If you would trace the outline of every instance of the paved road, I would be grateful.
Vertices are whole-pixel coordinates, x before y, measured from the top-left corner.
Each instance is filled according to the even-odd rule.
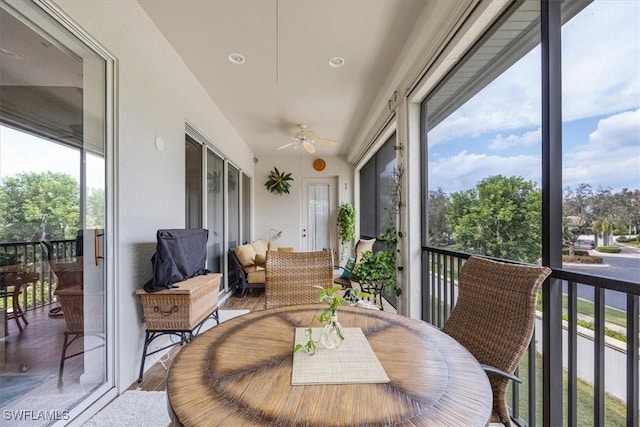
[[[594,251],[588,251],[593,255],[598,256],[603,258],[603,264],[599,265],[565,264],[564,269],[582,273],[623,280],[636,283],[640,286],[640,249],[623,246],[621,254],[605,254]],[[614,291],[605,291],[605,304],[622,310],[626,310],[626,294]],[[593,288],[588,286],[579,286],[578,291],[578,297],[586,299],[593,300]],[[562,287],[566,293],[566,284]]]

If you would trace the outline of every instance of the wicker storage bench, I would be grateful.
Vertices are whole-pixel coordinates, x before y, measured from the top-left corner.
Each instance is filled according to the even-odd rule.
[[[191,331],[212,313],[217,306],[221,275],[217,272],[206,275],[197,276],[175,284],[173,288],[152,293],[148,293],[142,289],[137,289],[136,292],[140,297],[142,303],[147,330],[176,330]]]
[[[221,277],[221,273],[209,273],[211,274],[197,276],[174,284],[173,288],[151,293],[147,292],[143,289],[137,289],[136,293],[140,298],[142,304],[146,326],[146,334],[138,382],[142,380],[146,356],[156,353],[177,344],[182,345],[189,342],[199,331],[200,326],[210,317],[219,322],[217,304]],[[180,340],[164,347],[148,352],[149,345],[155,338],[168,334],[180,336]]]

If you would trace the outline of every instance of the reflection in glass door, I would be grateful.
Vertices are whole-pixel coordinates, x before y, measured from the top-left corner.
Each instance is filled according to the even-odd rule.
[[[30,420],[29,426],[44,425],[69,418],[71,409],[94,391],[107,384],[106,295],[105,263],[110,261],[106,255],[106,197],[107,73],[111,64],[30,2],[0,2],[0,42],[3,52],[0,69],[0,408],[7,422],[29,410],[46,411],[47,416]]]

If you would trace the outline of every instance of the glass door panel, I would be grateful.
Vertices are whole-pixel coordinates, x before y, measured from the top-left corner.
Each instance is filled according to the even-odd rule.
[[[336,193],[335,195],[336,182],[336,178],[328,178],[324,179],[303,179],[303,186],[304,190],[303,197],[303,220],[302,247],[304,251],[318,251],[322,250],[333,249],[336,241],[337,232],[336,219]]]
[[[224,218],[224,163],[223,159],[208,149],[207,154],[207,227],[209,231],[207,256],[208,260],[207,268],[213,272],[222,272],[222,266]]]
[[[110,260],[106,258],[106,137],[107,61],[35,6],[25,2],[0,2],[0,43],[4,54],[0,67],[0,409],[9,423],[29,409],[47,411],[50,416],[30,420],[30,426],[46,425],[53,421],[68,419],[71,408],[107,383],[106,286],[105,266]]]

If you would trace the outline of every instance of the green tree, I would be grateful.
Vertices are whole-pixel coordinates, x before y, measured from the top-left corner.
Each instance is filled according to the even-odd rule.
[[[439,186],[438,189],[434,191],[429,191],[429,199],[428,208],[429,212],[428,219],[429,237],[430,243],[439,246],[447,246],[450,235],[446,220],[447,209],[449,202],[449,197]]]
[[[51,239],[70,239],[75,237],[79,224],[80,211],[79,206],[79,187],[77,182],[71,175],[49,172],[41,173],[28,172],[5,178],[0,184],[0,241],[4,242],[27,241],[39,240],[44,233]]]
[[[640,222],[640,190],[636,190],[632,191],[624,187],[620,192],[615,194],[613,203],[616,207],[616,210],[619,214],[617,218],[619,227],[624,230],[626,230],[627,237],[637,233],[637,226]]]
[[[606,203],[599,202],[607,196],[602,192],[600,192],[600,197],[596,199],[589,184],[582,183],[573,190],[569,187],[564,190],[563,201],[563,229],[562,236],[564,244],[569,246],[569,255],[575,255],[575,245],[580,236],[592,228],[592,225],[595,218],[594,205],[595,203],[595,211],[599,212],[598,216],[609,216],[605,207]]]
[[[86,204],[86,228],[98,228],[102,229],[105,228],[105,191],[101,188],[91,188],[88,192]]]
[[[526,181],[521,177],[507,177],[498,175],[486,178],[479,182],[475,189],[453,193],[447,215],[447,223],[452,226],[453,236],[456,241],[456,249],[478,254],[533,263],[537,262],[541,253],[541,192],[533,181]]]

